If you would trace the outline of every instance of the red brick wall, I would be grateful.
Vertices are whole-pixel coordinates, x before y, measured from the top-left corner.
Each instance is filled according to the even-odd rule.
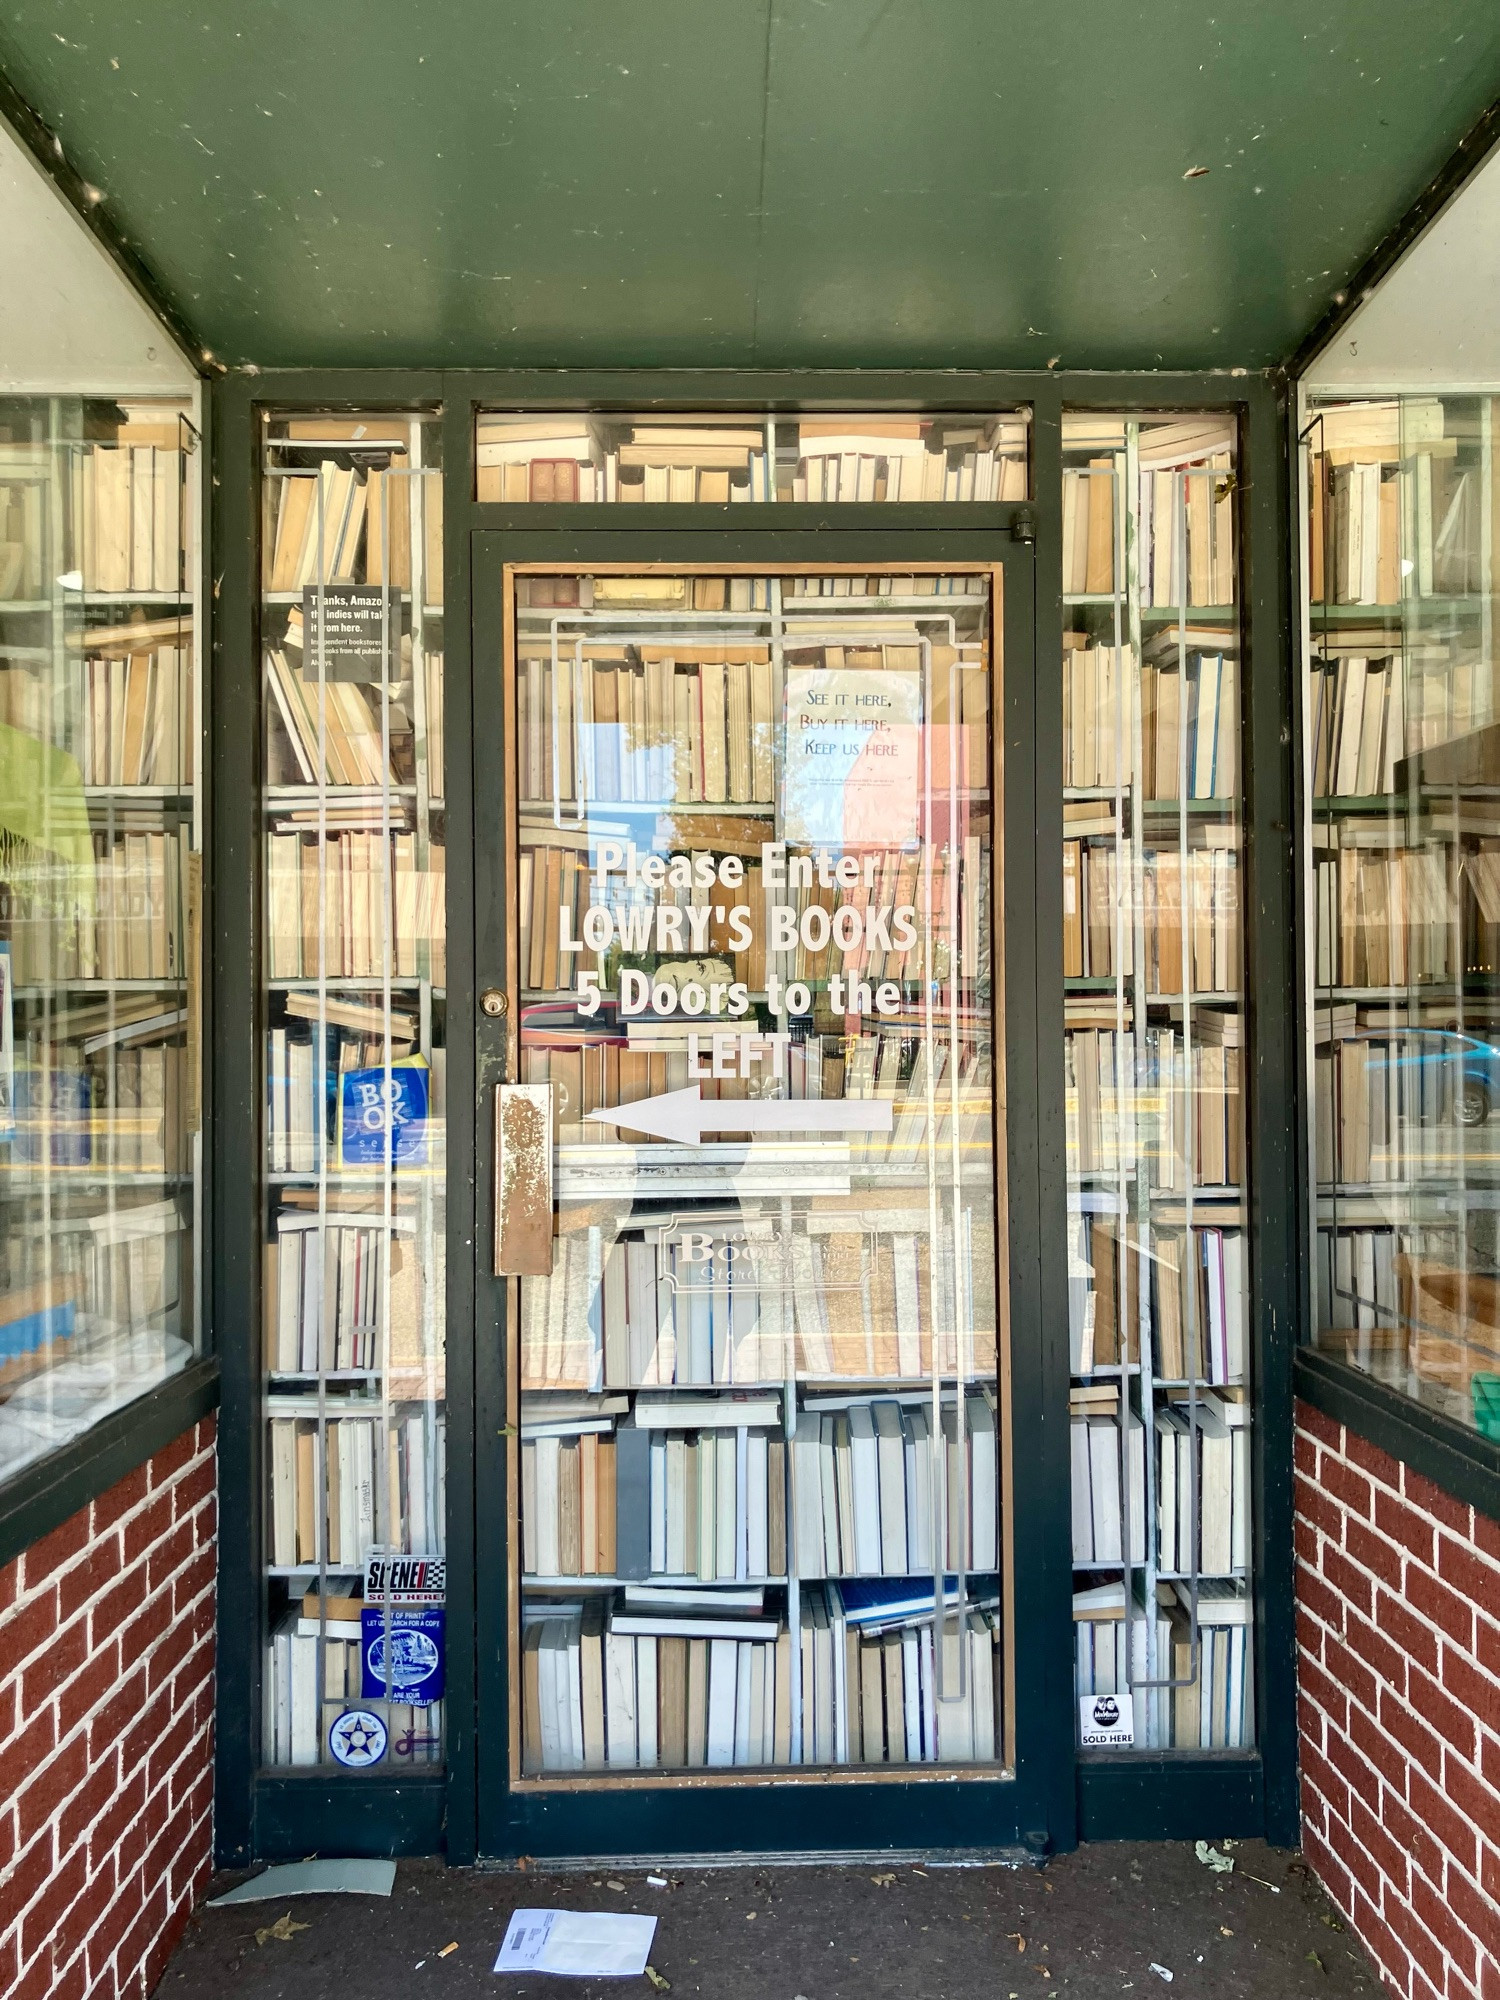
[[[1296,1443],[1296,1525],[1303,1834],[1308,1858],[1394,1991],[1407,2000],[1500,2000],[1500,1525],[1455,1501],[1420,1475],[1299,1402]]]
[[[214,1425],[211,1419],[197,1425],[0,1572],[0,1992],[10,2000],[138,2000],[153,1988],[211,1870],[216,1500]]]

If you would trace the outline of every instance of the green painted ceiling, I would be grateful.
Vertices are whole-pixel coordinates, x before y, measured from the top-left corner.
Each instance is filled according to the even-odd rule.
[[[0,68],[54,129],[203,343],[228,363],[541,365],[1210,367],[1282,360],[1500,89],[1500,9],[1493,0],[1204,0],[558,0],[11,0],[0,15]]]

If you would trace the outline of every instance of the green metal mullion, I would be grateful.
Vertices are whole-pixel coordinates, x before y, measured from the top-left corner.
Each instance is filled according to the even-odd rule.
[[[467,1143],[461,1146],[450,1132],[450,1157],[472,1179],[465,1210],[471,1229],[453,1255],[468,1260],[467,1286],[475,1341],[474,1402],[475,1600],[476,1852],[492,1855],[514,1851],[510,1828],[513,1806],[509,1792],[509,1467],[506,1282],[492,1275],[493,1181],[488,1154],[492,1142],[495,1086],[509,1079],[507,1057],[512,1038],[519,1047],[519,1023],[487,1017],[472,1006],[472,991],[466,1011]],[[503,718],[501,637],[503,630],[502,560],[494,538],[463,535],[471,612],[464,643],[473,647],[467,681],[472,697],[463,761],[472,798],[485,800],[485,827],[474,829],[470,866],[472,923],[471,984],[506,989],[508,926],[519,918],[508,895],[506,826],[511,806],[506,743],[497,724]],[[450,1085],[450,1108],[459,1095]]]
[[[472,399],[484,407],[541,412],[580,409],[646,414],[746,410],[792,415],[800,411],[834,414],[873,414],[909,411],[968,413],[1029,403],[1040,377],[1027,371],[941,370],[778,370],[452,370],[445,378],[448,394]]]
[[[390,369],[259,369],[233,371],[215,386],[215,399],[223,411],[252,406],[337,413],[387,409],[406,411],[437,408],[443,396],[443,376],[437,371]]]
[[[1035,906],[1033,986],[1036,1149],[1040,1306],[1040,1343],[1030,1401],[1037,1417],[1032,1436],[1016,1421],[1017,1525],[1021,1525],[1022,1496],[1032,1495],[1034,1542],[1024,1572],[1039,1605],[1035,1673],[1042,1685],[1033,1726],[1038,1732],[1037,1756],[1045,1760],[1046,1810],[1054,1848],[1070,1850],[1078,1840],[1073,1672],[1071,1486],[1069,1444],[1068,1226],[1066,1169],[1063,950],[1061,897],[1063,740],[1060,671],[1064,622],[1062,559],[1062,382],[1041,385],[1034,405],[1032,478],[1037,520],[1034,649],[1034,757],[1035,843],[1021,879]],[[1030,1456],[1029,1478],[1021,1478],[1021,1452]],[[1015,1398],[1018,1415],[1027,1406],[1019,1389]]]
[[[1291,472],[1285,389],[1261,383],[1252,390],[1241,435],[1242,567],[1245,578],[1245,837],[1246,987],[1249,1064],[1245,1074],[1252,1288],[1254,1582],[1258,1609],[1257,1738],[1263,1755],[1266,1838],[1283,1845],[1296,1844],[1299,1827],[1293,1579],[1292,1370],[1305,1293],[1305,1157],[1297,1137],[1306,1108],[1302,1068],[1302,943],[1297,926],[1293,752],[1296,708],[1289,645],[1289,499]]]
[[[1148,374],[1059,374],[1046,378],[1059,386],[1063,408],[1120,412],[1196,413],[1217,410],[1238,414],[1269,377],[1243,370]]]
[[[261,895],[259,853],[262,738],[257,641],[259,517],[255,415],[250,399],[223,393],[228,384],[215,386],[213,432],[213,626],[205,664],[211,772],[212,929],[205,933],[204,982],[212,1025],[211,1095],[204,1100],[210,1186],[212,1326],[221,1369],[218,1659],[215,1838],[220,1865],[242,1866],[254,1853],[254,1781],[259,1759],[263,1633],[261,1520],[260,1221],[263,1207],[260,1084],[264,1018],[260,946]]]
[[[476,1144],[473,713],[470,537],[463,523],[473,484],[473,419],[469,402],[460,398],[443,406],[444,604],[443,698],[445,767],[439,781],[445,809],[447,963],[445,1037],[448,1085],[445,1220],[446,1425],[447,1590],[445,1715],[447,1772],[446,1851],[449,1861],[468,1866],[477,1856],[478,1733],[476,1593],[487,1585],[476,1568],[476,1411],[480,1404],[476,1349],[473,1180],[470,1170]],[[485,1347],[496,1345],[487,1327]]]

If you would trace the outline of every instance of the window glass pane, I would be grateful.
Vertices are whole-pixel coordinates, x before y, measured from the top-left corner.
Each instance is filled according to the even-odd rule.
[[[265,800],[265,1296],[267,1640],[262,1755],[268,1765],[320,1764],[388,1773],[442,1762],[445,1652],[445,1357],[443,1293],[446,967],[444,881],[441,493],[435,418],[374,415],[271,418],[263,436]]]
[[[1028,497],[1027,420],[1023,414],[776,417],[751,415],[640,417],[600,414],[527,415],[493,412],[480,415],[477,433],[478,497],[481,501],[729,504],[738,501],[831,503],[1009,501]]]
[[[1250,1313],[1245,1187],[1241,703],[1233,422],[1201,412],[1169,417],[1078,415],[1064,418],[1064,900],[1075,1689],[1085,1749],[1248,1749],[1254,1728],[1248,1365]]]
[[[0,399],[0,1482],[186,1365],[197,1345],[199,721],[194,634],[197,454],[185,404],[62,398]]]
[[[999,579],[987,573],[785,573],[514,574],[513,731],[521,922],[515,971],[524,1081],[551,1091],[558,1208],[550,1277],[521,1279],[511,1319],[520,1410],[522,1773],[1008,1762],[1006,1531],[999,1419],[998,1110],[991,917],[995,796],[989,728]]]
[[[1500,1436],[1500,1164],[1493,1135],[1500,1127],[1500,780],[1494,671],[1495,399],[1421,396],[1316,409],[1308,434],[1310,627],[1307,699],[1315,1006],[1316,1334],[1321,1345],[1456,1421]]]

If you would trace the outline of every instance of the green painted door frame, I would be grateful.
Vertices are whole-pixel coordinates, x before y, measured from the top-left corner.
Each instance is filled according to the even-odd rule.
[[[209,1022],[212,1203],[211,1324],[222,1367],[217,1841],[223,1864],[305,1853],[585,1853],[1022,1845],[1057,1852],[1089,1837],[1258,1833],[1292,1844],[1298,1829],[1292,1606],[1291,1361],[1305,1313],[1299,943],[1296,931],[1286,385],[1268,376],[993,374],[328,371],[239,372],[215,384],[211,408],[213,633],[209,685]],[[764,554],[770,559],[1004,561],[1006,578],[1007,1030],[1011,1103],[1012,1242],[1017,1476],[1017,1776],[1014,1781],[754,1787],[739,1792],[732,1836],[715,1793],[649,1789],[613,1797],[504,1792],[504,1571],[493,1566],[504,1518],[499,1431],[505,1420],[496,1288],[485,1269],[488,1128],[479,1116],[498,1048],[483,1037],[473,998],[505,922],[505,898],[475,800],[493,801],[494,736],[475,730],[476,687],[499,659],[499,565],[504,559],[602,560],[612,548],[662,559]],[[444,439],[449,989],[448,1012],[449,1768],[430,1777],[394,1779],[261,1770],[259,1247],[259,807],[262,726],[256,612],[259,566],[258,409],[440,408]],[[1246,880],[1253,1270],[1258,1751],[1249,1755],[1077,1756],[1073,1745],[1064,1136],[1063,1039],[1061,904],[1062,410],[1164,410],[1231,409],[1240,423],[1245,626]],[[1032,410],[1034,544],[1014,539],[1016,506],[870,507],[632,507],[507,507],[474,502],[473,416],[482,406],[530,410]]]

